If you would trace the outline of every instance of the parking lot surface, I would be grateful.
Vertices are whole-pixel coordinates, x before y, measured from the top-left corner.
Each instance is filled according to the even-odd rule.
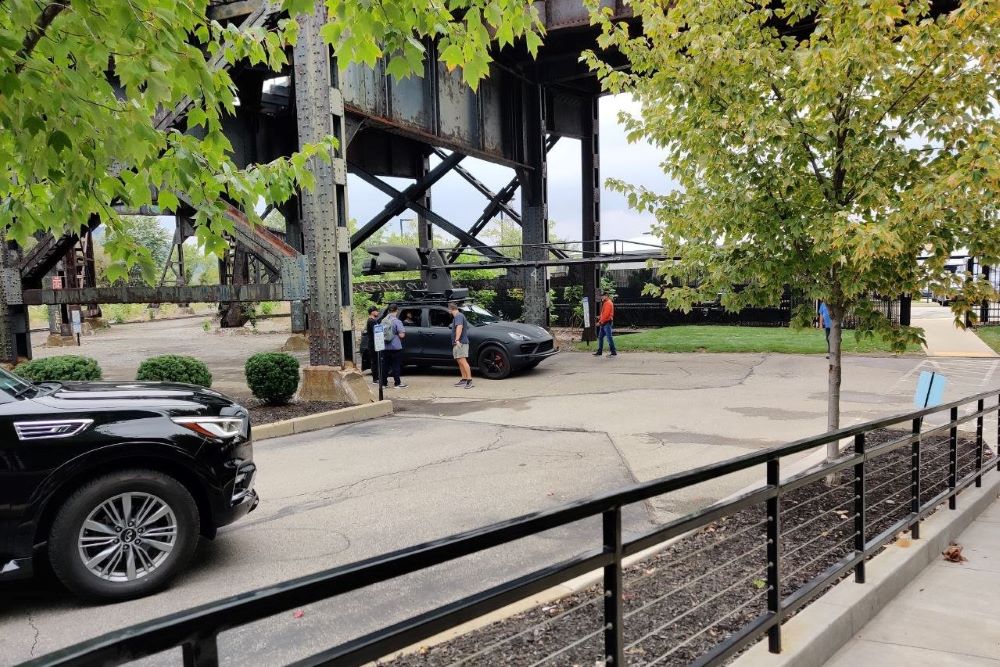
[[[389,551],[820,432],[826,427],[826,361],[821,357],[771,355],[625,354],[613,359],[564,352],[528,373],[493,382],[477,379],[472,390],[453,387],[458,374],[442,370],[407,376],[408,389],[388,390],[397,410],[393,417],[257,443],[261,504],[256,512],[200,546],[191,569],[168,590],[150,598],[93,609],[74,600],[44,570],[36,580],[0,587],[0,664],[12,664],[132,623]],[[225,662],[261,665],[282,664],[363,632],[459,597],[600,543],[599,525],[584,522],[393,582],[362,594],[311,605],[296,619],[291,612],[222,635],[219,648]],[[198,319],[123,326],[85,340],[81,352],[99,358],[108,379],[127,379],[146,351],[191,353],[209,362],[221,391],[242,392],[241,364],[252,352],[277,349],[287,335],[280,331],[235,337],[202,332]],[[919,371],[936,369],[950,377],[946,400],[1000,385],[997,360],[856,357],[845,360],[843,400],[844,424],[908,410]],[[729,494],[756,480],[756,470],[635,507],[625,515],[626,532],[633,535]],[[167,658],[156,657],[149,664],[167,664]]]

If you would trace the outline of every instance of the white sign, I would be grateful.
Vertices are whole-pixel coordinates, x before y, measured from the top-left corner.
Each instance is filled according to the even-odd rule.
[[[80,334],[82,329],[81,322],[81,314],[79,310],[71,310],[72,329],[74,334]]]
[[[591,326],[590,317],[590,312],[589,297],[583,297],[582,303],[583,309],[583,314],[584,328],[588,328]]]
[[[373,349],[377,352],[381,352],[385,349],[384,326],[380,324],[376,324],[373,328],[373,341],[374,345]]]

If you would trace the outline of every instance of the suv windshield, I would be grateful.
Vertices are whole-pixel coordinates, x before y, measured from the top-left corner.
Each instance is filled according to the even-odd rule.
[[[9,396],[14,397],[19,396],[34,386],[12,373],[0,368],[0,390]]]
[[[460,307],[461,312],[463,313],[470,324],[474,326],[478,326],[494,322],[500,321],[498,317],[491,313],[487,310],[475,304],[465,304]]]

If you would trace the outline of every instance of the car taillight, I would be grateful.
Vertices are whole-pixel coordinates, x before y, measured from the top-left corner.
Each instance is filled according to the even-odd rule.
[[[171,419],[172,421],[207,438],[226,441],[231,440],[246,431],[244,420],[239,417],[180,417]]]

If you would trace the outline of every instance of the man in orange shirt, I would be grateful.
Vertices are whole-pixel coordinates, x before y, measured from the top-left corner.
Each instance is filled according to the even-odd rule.
[[[606,294],[601,294],[602,306],[597,326],[598,330],[598,347],[593,356],[603,356],[603,346],[604,338],[607,337],[610,352],[609,357],[616,357],[617,354],[613,336],[614,305],[610,297]]]

